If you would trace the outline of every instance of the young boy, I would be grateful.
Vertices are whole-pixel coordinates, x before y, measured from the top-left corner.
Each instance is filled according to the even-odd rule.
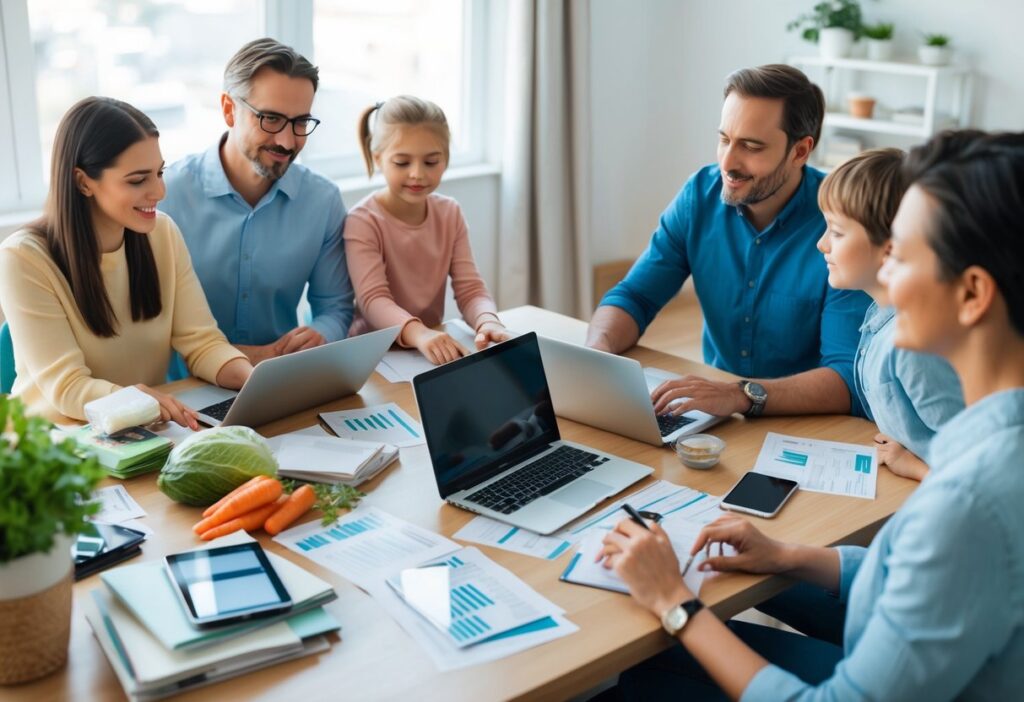
[[[890,227],[906,187],[901,173],[904,153],[897,149],[871,149],[843,163],[825,178],[817,196],[828,227],[816,246],[824,255],[829,271],[828,283],[836,289],[863,289],[874,301],[865,314],[855,365],[855,389],[869,419],[874,419],[881,433],[876,436],[879,462],[898,475],[920,480],[928,473],[927,448],[936,430],[965,406],[959,381],[951,366],[940,357],[893,348],[893,337],[898,320],[889,304],[885,285],[878,281],[891,248]]]

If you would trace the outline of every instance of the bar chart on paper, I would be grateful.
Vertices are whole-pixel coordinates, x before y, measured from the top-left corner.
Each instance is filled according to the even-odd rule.
[[[337,435],[341,437],[367,441],[377,441],[403,447],[418,445],[425,441],[421,425],[394,402],[356,409],[321,413],[320,416]]]
[[[873,447],[789,436],[768,432],[754,468],[756,472],[797,481],[801,489],[873,499],[876,493],[877,471],[877,454]]]

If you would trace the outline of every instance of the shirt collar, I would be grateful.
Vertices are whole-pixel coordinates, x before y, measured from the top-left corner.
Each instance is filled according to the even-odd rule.
[[[865,314],[864,320],[860,328],[862,332],[867,331],[871,333],[876,333],[887,323],[894,317],[895,312],[894,307],[890,306],[879,307],[876,302],[872,302],[869,306]]]
[[[237,194],[227,177],[220,155],[220,150],[227,137],[226,131],[220,139],[203,154],[201,165],[202,181],[205,194],[211,198]],[[279,190],[290,199],[294,198],[298,192],[300,175],[295,163],[293,162],[283,177],[274,182],[269,190],[262,200],[268,202],[273,199],[275,192]]]
[[[992,394],[966,408],[943,425],[932,439],[928,450],[930,466],[934,469],[950,462],[956,456],[974,446],[986,436],[990,436],[1004,429],[1024,426],[1024,388],[1015,388]]]

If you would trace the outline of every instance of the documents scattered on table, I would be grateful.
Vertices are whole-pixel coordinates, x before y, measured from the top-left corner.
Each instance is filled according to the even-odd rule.
[[[789,436],[768,432],[754,467],[755,472],[797,481],[802,489],[818,492],[872,499],[876,496],[877,470],[877,454],[874,447]]]
[[[93,494],[94,498],[100,505],[100,510],[89,518],[93,521],[108,524],[122,524],[128,521],[146,516],[146,513],[130,495],[123,485],[115,485],[95,490]]]
[[[425,440],[421,425],[395,403],[394,402],[356,409],[320,413],[320,417],[339,437],[390,444],[399,447],[407,447],[423,444]]]
[[[390,383],[409,382],[419,374],[437,367],[416,349],[395,349],[386,353],[376,369]],[[477,351],[475,344],[475,333],[462,319],[454,319],[445,322],[443,326],[446,333],[470,353]]]

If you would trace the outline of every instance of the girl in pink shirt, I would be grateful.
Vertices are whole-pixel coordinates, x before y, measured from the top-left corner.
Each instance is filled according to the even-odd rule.
[[[510,337],[496,314],[496,307],[474,263],[463,214],[456,200],[434,193],[448,165],[450,134],[445,115],[436,104],[410,96],[398,96],[364,110],[359,122],[360,140],[369,175],[380,169],[388,186],[364,198],[348,213],[344,231],[346,256],[358,303],[350,335],[395,325],[402,326],[398,344],[416,348],[434,364],[446,363],[469,353],[446,333],[431,329],[442,321],[447,280],[450,275],[455,298],[464,319],[475,330],[478,349]]]

